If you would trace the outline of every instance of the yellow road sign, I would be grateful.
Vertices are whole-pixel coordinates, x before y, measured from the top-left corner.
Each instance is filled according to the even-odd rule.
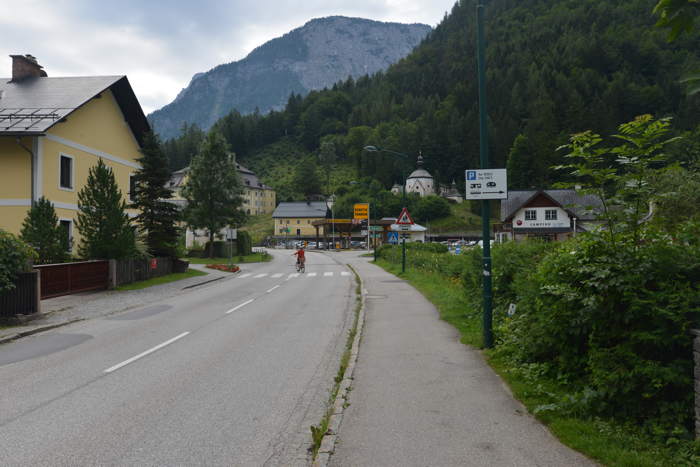
[[[368,219],[369,204],[367,203],[357,203],[359,204],[354,204],[354,219]]]

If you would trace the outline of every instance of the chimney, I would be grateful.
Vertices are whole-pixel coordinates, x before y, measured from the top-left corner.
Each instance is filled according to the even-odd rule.
[[[43,69],[42,65],[39,65],[35,57],[29,54],[25,55],[10,55],[13,61],[12,64],[12,82],[16,82],[31,77],[46,77],[47,73]]]

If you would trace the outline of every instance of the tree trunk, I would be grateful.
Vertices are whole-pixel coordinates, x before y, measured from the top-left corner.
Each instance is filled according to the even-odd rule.
[[[214,245],[213,247],[214,239],[214,233],[213,229],[209,229],[209,258],[213,258],[214,256]]]

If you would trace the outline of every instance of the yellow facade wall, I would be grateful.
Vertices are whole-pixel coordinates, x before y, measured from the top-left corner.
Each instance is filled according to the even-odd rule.
[[[101,158],[106,165],[112,169],[125,201],[129,201],[130,176],[138,170],[136,159],[140,157],[138,142],[131,132],[111,91],[107,90],[98,98],[93,98],[68,116],[65,122],[58,123],[43,136],[22,138],[24,145],[37,150],[39,163],[37,169],[40,179],[39,196],[44,196],[55,204],[58,218],[75,221],[77,213],[78,193],[86,183],[89,169]],[[0,137],[0,227],[16,235],[26,215],[31,194],[31,169],[29,154],[15,143],[15,137]],[[59,187],[60,154],[73,157],[73,188],[69,190]],[[73,252],[75,253],[80,240],[77,230],[73,224]],[[10,200],[25,200],[26,206],[7,206],[2,204],[11,204]],[[38,146],[33,143],[37,137]]]
[[[324,218],[320,217],[318,218],[275,218],[274,221],[275,224],[274,235],[278,236],[282,235],[297,236],[295,235],[308,236],[316,236],[316,228],[311,224],[317,220],[323,220]],[[289,228],[289,233],[287,234],[281,230],[285,228]],[[297,229],[301,232],[297,235]],[[322,232],[319,229],[319,234]]]
[[[17,144],[15,137],[0,137],[0,199],[31,199],[31,181],[30,156],[28,152]],[[32,138],[22,138],[21,141],[23,145],[31,149],[32,147]],[[0,227],[2,227],[2,221],[0,221]]]
[[[244,187],[244,192],[243,196],[244,202],[243,207],[249,215],[258,215],[271,213],[275,210],[276,204],[275,190],[256,189],[248,187]]]

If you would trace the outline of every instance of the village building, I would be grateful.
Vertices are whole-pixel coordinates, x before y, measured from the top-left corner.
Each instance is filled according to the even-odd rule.
[[[453,179],[451,185],[441,185],[439,195],[444,198],[450,201],[460,204],[464,202],[464,198],[461,194],[458,189],[455,181]]]
[[[313,223],[331,217],[327,203],[324,201],[311,201],[303,202],[281,202],[274,211],[272,215],[274,222],[274,238],[281,239],[286,239],[290,238],[299,239],[315,239],[317,235],[317,230]]]
[[[78,193],[85,186],[89,171],[100,159],[112,170],[125,201],[129,202],[133,176],[140,167],[138,161],[144,133],[151,129],[126,76],[49,77],[32,55],[12,55],[12,78],[0,78],[0,228],[17,235],[32,203],[43,196],[52,203],[73,251],[81,240],[74,226],[78,211]],[[135,216],[138,211],[130,210],[130,215]]]
[[[574,236],[579,232],[589,231],[600,226],[597,216],[601,206],[601,201],[596,196],[579,194],[574,190],[528,190],[524,191],[508,191],[508,199],[501,201],[501,224],[495,226],[496,240],[500,242],[510,240],[518,241],[530,238],[534,238],[550,241],[562,241]]]

